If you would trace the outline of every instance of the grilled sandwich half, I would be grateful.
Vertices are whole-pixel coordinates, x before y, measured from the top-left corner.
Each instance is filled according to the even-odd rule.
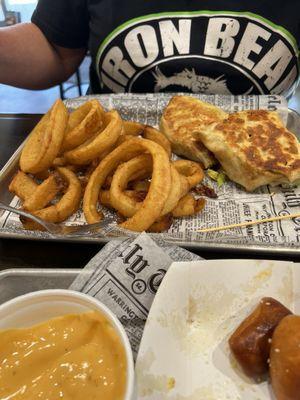
[[[170,141],[172,146],[172,151],[176,154],[201,163],[207,168],[215,164],[216,160],[213,155],[203,144],[197,133],[200,132],[212,123],[218,123],[224,120],[228,115],[222,110],[215,106],[192,97],[188,96],[174,96],[170,101],[168,105],[165,109],[161,119],[160,127],[162,131]]]
[[[275,185],[283,183],[299,183],[300,179],[300,147],[296,136],[287,130],[276,112],[272,112],[260,110],[238,112],[230,115],[223,121],[209,125],[197,133],[198,137],[203,143],[214,155],[222,166],[225,172],[231,180],[240,184],[249,191],[253,191],[260,186],[268,184]]]

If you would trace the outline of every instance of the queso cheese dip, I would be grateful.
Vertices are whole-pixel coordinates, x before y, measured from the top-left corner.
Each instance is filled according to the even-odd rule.
[[[105,316],[93,311],[76,315],[67,315],[53,319],[30,328],[0,331],[0,400],[7,400],[57,400],[61,399],[84,400],[123,400],[125,392],[126,380],[126,357],[124,348],[117,333]]]

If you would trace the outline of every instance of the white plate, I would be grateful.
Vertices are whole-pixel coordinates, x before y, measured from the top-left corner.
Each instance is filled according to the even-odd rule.
[[[159,400],[163,399],[182,400],[268,400],[273,398],[268,381],[257,384],[247,379],[240,371],[230,355],[228,339],[231,334],[262,297],[269,296],[276,298],[293,311],[300,311],[299,294],[299,287],[294,287],[294,282],[300,282],[300,265],[287,262],[243,260],[214,260],[188,263],[173,263],[161,285],[153,303],[147,322],[140,348],[136,366],[138,390],[138,398],[142,400]]]

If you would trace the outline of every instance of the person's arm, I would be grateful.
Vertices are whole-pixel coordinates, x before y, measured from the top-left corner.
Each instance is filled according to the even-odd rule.
[[[43,89],[48,88],[64,81],[75,72],[84,57],[86,50],[85,48],[74,49],[61,47],[50,43],[39,28],[34,23],[28,23],[24,24],[19,24],[12,27],[0,28],[0,83],[30,89]]]

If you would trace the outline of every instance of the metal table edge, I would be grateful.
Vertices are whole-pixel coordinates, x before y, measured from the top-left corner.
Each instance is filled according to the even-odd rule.
[[[220,243],[214,244],[216,243],[202,242],[195,242],[179,241],[167,240],[165,241],[171,245],[176,245],[192,251],[215,251],[216,253],[223,252],[229,253],[233,251],[238,254],[247,252],[249,254],[254,254],[287,255],[291,256],[296,255],[300,256],[300,247],[276,246],[271,246],[252,244],[242,244]],[[19,240],[26,240],[39,241],[41,240],[51,242],[83,243],[98,245],[96,244],[103,245],[113,239],[105,238],[100,238],[92,237],[84,238],[64,237],[66,238],[58,237],[46,237],[48,238],[31,237],[21,234],[0,232],[0,238],[12,240],[18,239]],[[119,237],[114,239],[120,240],[123,238]]]
[[[71,275],[79,273],[82,269],[78,268],[27,268],[21,267],[23,268],[7,268],[0,271],[0,279],[2,279],[8,276],[12,275],[17,276],[21,276],[25,274],[27,275],[36,276],[42,274],[47,273],[48,276],[54,276],[58,274],[62,274]]]

